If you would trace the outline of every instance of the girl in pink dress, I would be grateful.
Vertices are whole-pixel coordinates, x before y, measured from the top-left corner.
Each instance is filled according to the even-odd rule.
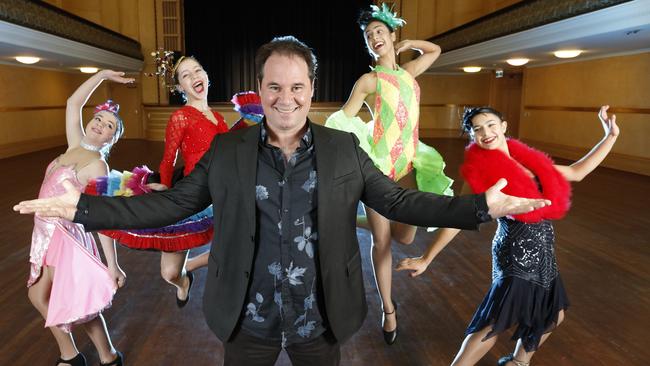
[[[96,348],[102,365],[122,365],[122,354],[113,348],[101,311],[110,306],[115,290],[124,285],[126,277],[117,263],[114,241],[100,234],[99,238],[109,267],[101,262],[98,249],[93,236],[85,231],[82,225],[61,219],[43,218],[35,215],[30,256],[31,268],[27,285],[29,299],[46,320],[45,326],[51,330],[60,349],[60,357],[55,365],[86,365],[85,357],[77,350],[70,329],[74,325],[83,323],[86,332]],[[40,199],[65,193],[65,184],[82,190],[90,179],[109,174],[105,159],[110,149],[123,133],[123,124],[118,115],[119,105],[109,101],[96,107],[92,120],[83,128],[81,116],[81,109],[95,89],[106,79],[121,83],[130,83],[133,79],[123,77],[124,73],[107,70],[103,70],[94,75],[82,84],[68,99],[66,111],[66,133],[68,149],[48,165],[39,195]]]

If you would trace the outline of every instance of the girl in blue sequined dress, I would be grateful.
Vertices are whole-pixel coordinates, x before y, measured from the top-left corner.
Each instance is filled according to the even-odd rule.
[[[492,243],[492,284],[487,294],[475,313],[466,332],[466,337],[452,365],[474,365],[491,349],[502,332],[516,326],[512,339],[517,341],[514,352],[500,359],[497,365],[528,366],[534,353],[563,319],[569,304],[557,267],[554,250],[555,239],[552,221],[564,217],[570,206],[570,181],[580,181],[600,164],[612,148],[619,134],[615,116],[607,117],[608,106],[603,106],[599,114],[604,130],[604,137],[586,156],[570,166],[557,165],[546,155],[516,140],[505,137],[507,123],[498,111],[488,107],[471,108],[464,112],[462,127],[473,140],[466,150],[461,172],[469,188],[476,193],[481,193],[502,178],[508,180],[503,193],[522,197],[545,198],[553,203],[549,206],[524,214],[498,219],[498,227]],[[410,270],[412,278],[421,274],[435,257],[458,233],[458,229],[442,229],[422,257],[402,259],[396,270]]]

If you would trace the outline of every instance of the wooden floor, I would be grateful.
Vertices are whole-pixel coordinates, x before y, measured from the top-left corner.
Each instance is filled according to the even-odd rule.
[[[650,226],[650,178],[602,168],[596,171],[583,182],[574,185],[573,207],[567,218],[556,223],[558,262],[572,305],[564,322],[535,356],[532,365],[646,365],[650,364]],[[394,279],[394,298],[398,304],[399,338],[394,346],[386,346],[383,342],[380,327],[380,313],[369,261],[369,234],[358,229],[361,241],[366,289],[370,310],[363,327],[342,349],[342,365],[449,365],[463,338],[464,330],[490,283],[490,243],[495,224],[487,224],[478,232],[463,232],[437,259],[426,274],[413,280],[402,273],[396,273]],[[197,282],[188,305],[183,311],[176,308],[174,290],[159,277],[159,254],[118,248],[119,262],[128,275],[127,286],[118,292],[112,307],[105,314],[115,346],[126,355],[126,365],[220,365],[223,352],[221,344],[209,330],[204,322],[201,307],[205,269],[197,271]],[[12,213],[11,207],[15,202],[37,196],[45,167],[62,149],[51,150],[0,160],[0,170],[5,173],[0,183],[1,203],[0,219],[4,222],[0,237],[0,365],[51,365],[58,356],[58,349],[49,331],[43,328],[44,322],[28,301],[26,287],[32,218]],[[163,150],[160,143],[129,140],[119,142],[110,160],[112,168],[125,169],[144,163],[155,169]],[[447,173],[456,179],[463,143],[459,140],[432,140],[448,162]],[[432,235],[421,230],[414,245],[393,247],[394,259],[419,255]],[[506,335],[478,365],[495,365],[498,357],[510,351],[514,344]],[[81,327],[74,331],[78,346],[93,366],[98,363],[96,352]],[[289,365],[286,355],[282,355],[277,365]]]

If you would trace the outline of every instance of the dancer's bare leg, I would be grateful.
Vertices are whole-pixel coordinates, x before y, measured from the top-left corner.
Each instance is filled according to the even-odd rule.
[[[161,275],[163,279],[177,288],[177,298],[182,299],[187,298],[189,287],[189,279],[184,268],[188,253],[185,249],[184,251],[174,252],[161,252]]]
[[[393,221],[390,221],[390,230],[392,239],[402,244],[411,244],[414,240],[416,234],[417,228],[416,226],[409,225]],[[415,175],[415,171],[413,170],[397,182],[400,187],[410,189],[417,189],[417,184]]]
[[[54,273],[54,268],[47,266],[43,266],[41,276],[37,282],[28,288],[28,296],[33,306],[37,309],[44,319],[46,318],[49,304],[49,298],[51,290]],[[56,327],[49,327],[58,345],[60,352],[60,358],[66,360],[74,358],[79,352],[75,344],[71,333],[66,333]]]
[[[103,316],[100,313],[96,318],[84,324],[85,330],[98,352],[101,363],[109,363],[116,359],[117,355],[116,351],[111,342]]]
[[[203,267],[206,267],[208,264],[209,251],[208,251],[194,257],[188,259],[185,267],[187,271],[193,271]]]
[[[497,340],[497,336],[491,337],[483,342],[484,337],[493,329],[489,326],[477,332],[470,334],[465,338],[461,347],[452,364],[452,366],[469,366],[474,365],[493,347]]]
[[[391,237],[396,241],[401,244],[408,245],[413,243],[417,230],[416,226],[409,225],[393,221],[390,221],[390,225]]]
[[[392,262],[391,244],[390,221],[367,206],[366,211],[369,223],[372,229],[372,240],[371,255],[375,279],[381,300],[384,313],[390,313],[385,315],[384,330],[389,331],[393,331],[397,326],[396,319],[396,315],[394,311],[394,305],[391,300]]]
[[[516,344],[514,353],[513,354],[515,359],[522,362],[528,363],[532,358],[535,352],[535,351],[530,352],[526,352],[521,340],[520,338]],[[561,310],[558,314],[558,320],[556,326],[559,326],[564,319],[564,310]],[[543,335],[540,340],[539,347],[546,341],[551,334],[550,332]],[[511,366],[515,366],[515,362],[509,362],[505,365]]]

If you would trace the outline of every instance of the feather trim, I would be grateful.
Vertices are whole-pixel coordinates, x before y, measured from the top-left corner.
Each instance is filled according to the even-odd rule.
[[[483,193],[501,178],[505,178],[509,183],[502,191],[509,195],[528,198],[544,198],[551,201],[552,205],[524,214],[514,215],[514,219],[527,223],[533,223],[548,219],[558,219],[563,218],[570,207],[571,187],[569,183],[555,167],[551,158],[547,155],[514,139],[507,139],[510,156],[499,150],[486,150],[473,143],[468,146],[465,152],[465,161],[461,167],[461,174],[475,193]],[[527,175],[521,166],[531,171],[539,181],[541,188],[541,192],[535,180]]]

